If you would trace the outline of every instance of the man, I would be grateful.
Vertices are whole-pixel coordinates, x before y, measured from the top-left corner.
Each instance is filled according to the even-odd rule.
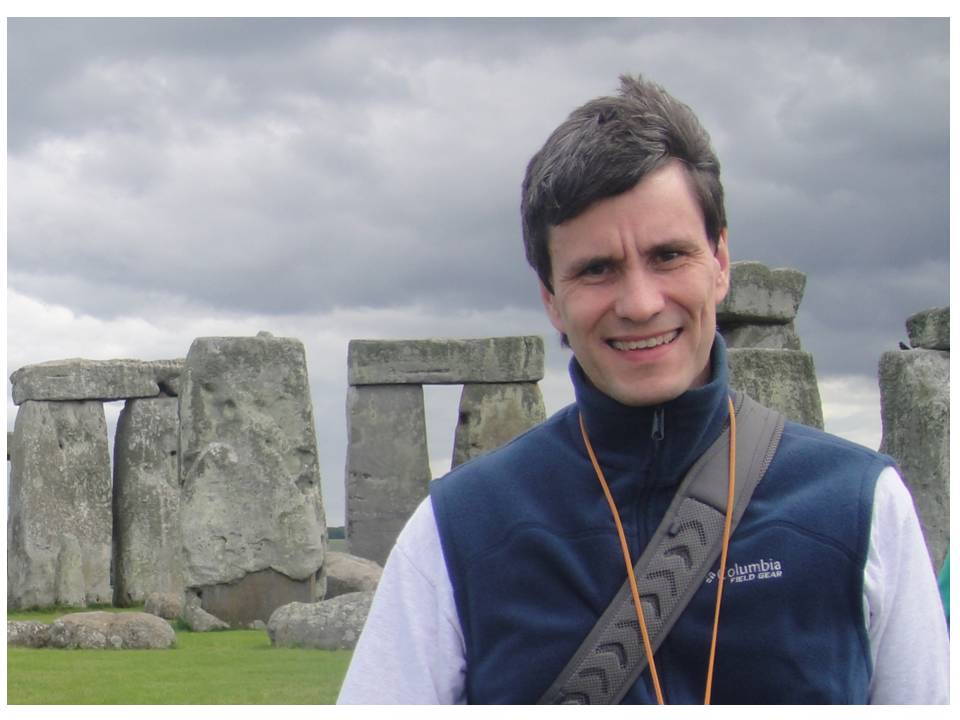
[[[653,535],[686,472],[729,424],[726,348],[716,329],[716,307],[728,291],[730,258],[719,166],[708,137],[691,111],[652,82],[623,77],[619,96],[595,99],[573,112],[529,163],[523,185],[522,210],[526,256],[538,274],[547,316],[573,351],[570,369],[577,402],[514,441],[438,479],[395,543],[341,692],[341,703],[533,703],[542,698],[603,614]],[[622,702],[713,703],[937,703],[948,702],[947,637],[936,586],[910,497],[888,458],[816,430],[787,422],[775,454],[729,541],[722,604],[715,615],[719,567],[715,564]],[[617,524],[622,524],[626,552],[621,552]]]

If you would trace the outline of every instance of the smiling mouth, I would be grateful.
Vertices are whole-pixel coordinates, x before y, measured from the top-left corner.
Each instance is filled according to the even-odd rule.
[[[608,344],[615,349],[621,351],[627,351],[649,349],[673,342],[680,335],[680,330],[674,330],[664,334],[639,340],[627,341],[609,340]]]

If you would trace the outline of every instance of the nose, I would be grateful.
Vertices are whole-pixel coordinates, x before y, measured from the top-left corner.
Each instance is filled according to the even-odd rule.
[[[665,305],[665,299],[657,277],[655,273],[645,272],[641,268],[631,267],[620,276],[614,310],[618,317],[635,322],[646,322],[662,311]]]

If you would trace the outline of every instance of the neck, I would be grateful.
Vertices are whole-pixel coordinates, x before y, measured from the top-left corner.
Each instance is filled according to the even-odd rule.
[[[650,467],[652,480],[657,483],[671,483],[697,459],[721,430],[728,414],[726,399],[729,394],[725,344],[718,334],[712,350],[707,380],[702,386],[690,389],[678,397],[655,406],[626,406],[602,393],[591,384],[575,358],[571,361],[570,370],[579,410],[602,463],[614,467]]]

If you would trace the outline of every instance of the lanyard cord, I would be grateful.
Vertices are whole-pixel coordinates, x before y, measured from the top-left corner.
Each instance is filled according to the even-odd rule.
[[[612,514],[617,530],[625,563],[627,575],[639,624],[640,630],[658,704],[665,705],[659,678],[654,660],[654,655],[646,626],[632,561],[618,511],[589,438],[582,416],[580,414],[579,423],[586,449]],[[714,615],[714,619],[708,663],[704,704],[710,705],[719,620],[734,505],[736,449],[736,417],[732,401],[728,396],[730,430],[728,480],[728,494],[722,541],[717,593]]]

